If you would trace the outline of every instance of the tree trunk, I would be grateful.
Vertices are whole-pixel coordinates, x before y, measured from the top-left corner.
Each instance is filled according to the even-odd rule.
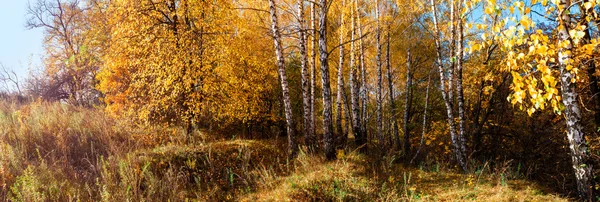
[[[454,147],[454,151],[457,160],[463,171],[467,172],[467,169],[465,156],[460,147],[458,137],[456,131],[454,120],[453,108],[453,104],[449,97],[449,93],[446,89],[446,84],[448,83],[446,80],[446,73],[443,66],[442,56],[441,37],[437,19],[437,10],[435,0],[431,0],[433,16],[435,40],[436,52],[436,62],[438,66],[438,70],[440,75],[441,84],[440,85],[442,95],[446,108],[447,116],[447,120],[451,136],[452,143]],[[449,86],[452,85],[450,81]]]
[[[274,0],[270,0],[270,11],[272,22],[272,29],[277,60],[277,63],[279,75],[281,81],[283,97],[285,115],[288,139],[288,145],[289,157],[291,158],[295,157],[297,149],[295,138],[295,126],[293,117],[288,85],[286,73],[285,68],[283,52],[283,47],[281,43],[281,36],[278,25],[278,20],[277,13]]]
[[[320,11],[319,14],[320,18],[319,29],[319,45],[321,69],[322,81],[323,110],[323,126],[324,136],[323,134],[325,155],[328,160],[332,160],[336,159],[334,140],[333,128],[332,119],[332,103],[330,82],[328,61],[327,40],[327,15],[328,9],[327,5],[327,0],[319,0]]]
[[[448,90],[447,92],[449,100],[453,103],[453,107],[454,105],[454,95],[453,97],[454,91],[453,87],[454,79],[454,72],[456,60],[456,56],[454,53],[456,43],[455,38],[456,38],[455,21],[456,14],[455,8],[456,4],[454,0],[449,0],[450,6],[450,18],[449,29],[451,37],[450,44],[450,66],[448,69]]]
[[[404,154],[407,158],[404,159],[408,159],[408,158],[410,154],[410,130],[408,125],[409,121],[411,105],[411,99],[410,93],[411,95],[412,81],[412,72],[411,74],[412,66],[412,58],[410,50],[410,48],[407,53],[407,70],[406,74],[407,77],[405,91],[405,99],[404,120],[404,147],[403,145],[404,150]]]
[[[361,72],[361,88],[360,92],[361,102],[361,130],[361,134],[362,141],[365,146],[363,147],[365,152],[367,150],[368,132],[367,128],[368,126],[368,113],[367,109],[369,97],[367,85],[367,72],[364,57],[364,45],[361,38],[360,47],[360,55],[359,59]],[[358,30],[361,37],[362,35],[362,30],[360,27],[360,22]]]
[[[431,72],[428,77],[428,81],[427,84],[425,101],[424,108],[423,116],[422,129],[422,134],[419,146],[415,154],[411,160],[409,164],[410,165],[411,165],[418,155],[423,145],[425,136],[427,129],[427,113],[429,98],[429,94],[431,79]]]
[[[345,130],[342,131],[340,139],[340,145],[337,145],[342,147],[346,145],[350,129],[351,121],[350,106],[348,96],[346,92],[345,85],[345,81],[343,75],[342,66],[343,62],[343,58],[344,57],[340,56],[340,69],[339,74],[342,83],[341,94],[343,101],[345,126]],[[343,30],[345,30],[344,24],[343,17],[344,16],[342,13],[342,26]],[[340,54],[344,54],[344,49],[341,45]],[[340,43],[345,43],[343,42],[343,38],[341,35],[340,37]],[[346,2],[347,1],[343,0],[343,5],[345,8]],[[345,31],[344,32],[343,34],[346,34]]]
[[[457,25],[458,30],[456,30],[457,34],[456,49],[456,81],[457,99],[458,103],[459,121],[459,131],[458,136],[460,152],[464,155],[466,161],[466,149],[465,126],[465,116],[464,103],[463,80],[462,70],[463,66],[462,64],[463,60],[463,42],[464,38],[463,27],[463,21],[461,17],[458,17],[457,20],[458,20]],[[459,7],[459,14],[461,11],[461,7]]]
[[[344,34],[344,17],[343,12],[340,16],[340,24],[341,22],[339,37],[339,45],[340,43],[339,52],[339,62],[338,71],[337,88],[336,103],[337,107],[336,118],[336,127],[338,136],[343,136],[344,132],[342,126],[343,107],[342,103],[343,101],[342,94],[344,90],[343,72],[344,58],[344,44],[343,46],[344,40],[343,36]],[[342,3],[342,8],[346,5],[344,0]]]
[[[298,0],[298,4],[299,28],[299,37],[301,60],[302,88],[303,104],[303,127],[304,135],[307,139],[310,135],[311,129],[310,125],[311,117],[311,107],[309,79],[308,61],[308,57],[306,43],[307,45],[307,40],[304,15],[304,0]]]
[[[591,191],[593,175],[592,170],[592,166],[589,162],[588,146],[585,140],[585,136],[581,122],[581,113],[578,101],[578,94],[576,91],[576,83],[572,82],[576,75],[566,68],[571,65],[573,58],[572,51],[573,45],[569,33],[569,25],[571,18],[566,10],[561,10],[557,20],[559,21],[558,32],[558,44],[569,44],[559,50],[558,56],[561,85],[562,100],[565,107],[564,112],[566,120],[567,130],[567,136],[571,152],[572,162],[576,178],[579,198],[586,200],[591,200],[593,196]],[[559,7],[565,8],[569,8],[570,0],[560,0]]]
[[[316,7],[314,2],[311,2],[311,18],[312,42],[312,50],[311,58],[312,64],[311,62],[310,89],[310,123],[308,136],[306,138],[305,143],[309,150],[310,151],[314,150],[318,146],[317,142],[315,121],[316,117],[315,113],[316,79],[316,65],[317,41],[316,20]]]
[[[358,57],[360,68],[356,67],[358,72],[360,69],[360,90],[355,92],[360,98],[360,104],[357,97],[356,103],[357,113],[359,112],[359,104],[361,109],[360,119],[356,121],[358,126],[354,127],[358,127],[355,134],[355,141],[361,152],[366,152],[368,148],[367,145],[367,99],[368,99],[366,83],[366,68],[364,60],[364,53],[363,34],[362,29],[359,9],[358,8],[359,4],[358,0],[355,0],[354,8],[354,12],[356,23],[356,30],[358,33],[359,40],[358,41],[359,49],[359,53]],[[357,83],[354,85],[358,86],[358,74],[356,74],[354,80]]]
[[[397,122],[396,111],[396,106],[394,98],[395,97],[394,92],[393,77],[391,67],[391,63],[390,42],[391,44],[390,35],[390,26],[388,23],[387,44],[386,60],[387,72],[388,82],[389,94],[391,109],[391,126],[393,137],[395,138],[396,146],[399,150],[401,144],[399,134],[399,130]]]
[[[363,134],[360,114],[359,101],[359,94],[358,69],[357,64],[355,64],[356,54],[356,45],[355,41],[356,37],[356,17],[354,8],[353,7],[351,24],[352,30],[351,37],[350,66],[351,69],[350,74],[350,88],[352,111],[352,119],[353,133],[355,138],[355,142],[357,146],[361,146],[366,142],[363,142]],[[355,2],[351,5],[357,7]]]
[[[360,91],[361,103],[361,123],[362,123],[360,127],[361,139],[360,141],[362,146],[362,151],[367,151],[367,138],[368,134],[367,127],[368,122],[367,117],[367,103],[368,97],[367,90],[368,92],[367,85],[367,74],[365,62],[364,58],[365,49],[364,45],[362,28],[359,9],[358,8],[358,0],[355,0],[355,8],[357,24],[357,28],[359,39],[360,37],[359,44],[360,53],[359,57],[361,76],[361,87]]]
[[[380,21],[379,4],[379,0],[377,0],[375,7],[375,13],[377,22],[376,23],[376,47],[377,49],[376,54],[377,76],[377,85],[376,94],[377,98],[376,103],[376,116],[377,132],[377,136],[379,144],[380,149],[383,149],[384,147],[383,124],[382,119],[382,72],[381,51],[382,47],[380,43],[381,34]]]
[[[341,145],[339,145],[337,146],[343,147],[347,144],[348,136],[350,131],[351,123],[352,117],[350,108],[351,109],[349,101],[348,96],[345,90],[341,92],[342,93],[344,105],[344,117],[345,115],[344,119],[346,120],[345,125],[345,132],[340,139]]]

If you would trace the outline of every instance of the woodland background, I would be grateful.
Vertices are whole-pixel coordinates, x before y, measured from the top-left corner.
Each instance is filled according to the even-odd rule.
[[[33,0],[29,2],[26,28],[45,31],[43,67],[22,80],[6,66],[0,69],[0,79],[6,87],[0,107],[0,198],[7,201],[167,201],[277,200],[340,201],[485,200],[499,201],[578,200],[596,200],[598,167],[600,160],[600,101],[597,70],[599,6],[596,1],[542,0],[513,1],[495,0],[468,1],[450,0],[318,0]]]

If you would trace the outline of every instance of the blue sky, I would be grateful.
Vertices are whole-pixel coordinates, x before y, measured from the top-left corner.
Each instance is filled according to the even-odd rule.
[[[43,41],[43,29],[35,29],[29,30],[25,28],[27,0],[12,0],[8,1],[4,1],[2,6],[0,6],[0,63],[3,63],[7,67],[13,69],[19,76],[21,80],[27,76],[30,61],[35,65],[40,65],[44,50],[42,45]]]

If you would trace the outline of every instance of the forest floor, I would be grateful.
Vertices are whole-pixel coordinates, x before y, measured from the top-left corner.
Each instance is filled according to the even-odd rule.
[[[393,155],[361,154],[350,148],[338,151],[338,160],[326,161],[319,153],[307,154],[303,149],[295,160],[286,160],[285,138],[246,140],[237,138],[225,139],[220,135],[197,131],[192,138],[187,137],[182,129],[156,126],[152,128],[136,129],[106,116],[96,109],[86,109],[57,104],[40,103],[21,106],[13,104],[0,103],[0,197],[0,201],[242,201],[568,201],[572,199],[559,195],[523,178],[519,171],[506,166],[496,166],[492,169],[487,163],[473,167],[477,169],[467,175],[446,164],[433,161],[407,167]]]
[[[569,201],[569,198],[559,196],[546,189],[524,179],[519,179],[518,171],[512,171],[508,168],[492,170],[485,164],[473,173],[463,174],[453,169],[437,163],[412,167],[406,167],[401,163],[395,163],[396,159],[388,157],[378,158],[368,155],[352,152],[346,155],[338,153],[339,160],[329,162],[320,156],[309,155],[302,153],[294,162],[289,171],[279,174],[262,170],[263,175],[255,191],[236,196],[243,201],[388,201]]]

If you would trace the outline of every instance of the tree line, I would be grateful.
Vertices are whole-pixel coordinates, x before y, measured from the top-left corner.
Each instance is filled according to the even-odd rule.
[[[596,67],[598,28],[597,5],[595,1],[541,0],[514,1],[502,0],[459,1],[455,0],[314,0],[238,0],[37,0],[29,2],[26,27],[45,29],[43,70],[31,75],[25,93],[37,99],[66,102],[74,105],[93,106],[101,105],[112,115],[129,119],[136,125],[163,124],[186,127],[189,133],[199,128],[235,129],[260,136],[273,131],[287,135],[289,157],[294,158],[302,147],[312,152],[322,151],[328,160],[336,159],[338,151],[353,143],[361,152],[378,151],[394,151],[408,164],[434,156],[451,160],[464,172],[470,172],[471,160],[515,158],[528,163],[552,161],[532,154],[551,154],[559,158],[566,149],[531,148],[527,145],[567,145],[579,197],[591,200],[594,190],[594,143],[590,143],[600,125],[600,100]]]

